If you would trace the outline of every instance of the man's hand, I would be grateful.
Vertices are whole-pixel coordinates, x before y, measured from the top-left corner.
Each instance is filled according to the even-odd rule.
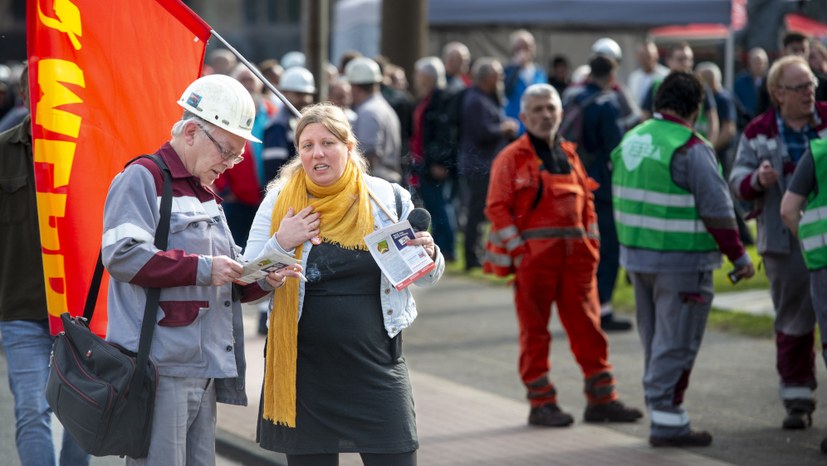
[[[445,180],[448,176],[449,172],[448,168],[442,165],[438,164],[432,164],[430,167],[430,174],[433,179],[438,182]]]
[[[754,267],[752,263],[749,263],[745,265],[734,271],[734,276],[740,279],[753,277],[755,273]]]
[[[778,180],[778,174],[771,164],[768,160],[764,160],[760,165],[758,171],[758,181],[762,188],[766,189],[776,184]]]
[[[500,130],[504,137],[510,140],[515,137],[519,129],[519,122],[512,118],[507,118],[500,123]]]
[[[240,277],[243,267],[241,264],[230,258],[222,255],[223,256],[214,256],[212,261],[211,278],[211,284],[215,286],[221,286],[232,282],[236,279]]]

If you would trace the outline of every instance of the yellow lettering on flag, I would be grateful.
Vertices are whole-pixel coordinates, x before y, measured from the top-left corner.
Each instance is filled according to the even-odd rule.
[[[48,164],[53,166],[53,188],[59,188],[68,185],[77,144],[73,142],[44,139],[38,138],[34,145],[34,161]]]
[[[38,62],[38,83],[43,94],[36,107],[36,124],[40,125],[47,130],[77,138],[79,133],[81,122],[81,117],[57,108],[64,105],[84,102],[74,93],[61,83],[67,83],[85,87],[84,72],[74,63],[70,61],[57,59],[43,59]]]
[[[77,145],[76,141],[51,140],[40,137],[33,141],[34,161],[51,166],[51,186],[38,186],[37,199],[47,304],[50,315],[57,316],[69,311],[66,290],[66,280],[65,257],[60,245],[59,221],[66,217],[67,194],[54,192],[58,188],[68,186]],[[84,71],[74,62],[60,59],[42,59],[37,62],[37,78],[41,96],[36,105],[35,123],[50,131],[77,139],[79,134],[82,121],[81,116],[59,108],[65,105],[83,103],[82,99],[64,84],[72,84],[85,89]],[[68,5],[76,9],[68,0],[55,2],[55,10],[63,21],[59,6],[65,9]],[[76,23],[75,31],[80,32],[80,17],[73,18],[71,10],[65,21]],[[74,42],[78,39],[70,34]]]
[[[38,16],[43,25],[56,30],[67,35],[73,46],[77,50],[81,50],[81,45],[78,36],[82,36],[82,31],[81,16],[78,7],[69,0],[55,0],[53,4],[53,10],[58,18],[53,18],[46,15],[42,12],[40,5],[40,1],[38,0],[37,9],[38,7]]]
[[[60,241],[57,226],[57,218],[61,218],[65,217],[66,205],[66,195],[62,194],[41,192],[36,193],[38,206],[42,206],[38,211],[42,249],[54,253],[58,253],[60,249]]]
[[[65,312],[68,312],[68,308],[65,290],[65,275],[64,258],[62,255],[48,254],[43,255],[44,274],[46,281],[46,290],[47,306],[51,314],[58,316]]]

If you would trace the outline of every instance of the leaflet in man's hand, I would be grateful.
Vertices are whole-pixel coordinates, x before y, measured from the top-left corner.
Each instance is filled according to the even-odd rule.
[[[275,250],[264,253],[254,260],[247,263],[243,264],[242,276],[234,282],[243,285],[249,284],[265,277],[272,272],[277,272],[300,263],[300,261],[291,256],[287,255]]]
[[[409,222],[406,220],[376,231],[364,237],[370,252],[384,274],[398,291],[408,286],[434,269],[435,265],[423,246],[415,246],[406,244],[415,238],[414,232]]]

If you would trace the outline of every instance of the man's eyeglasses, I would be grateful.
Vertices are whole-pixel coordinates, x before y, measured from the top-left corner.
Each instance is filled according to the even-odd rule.
[[[779,88],[789,91],[801,94],[802,93],[812,91],[816,89],[818,85],[818,81],[812,80],[805,83],[799,85],[793,86],[779,85]]]
[[[220,143],[205,129],[201,125],[197,125],[202,131],[210,140],[214,144],[220,155],[224,161],[230,161],[234,164],[240,163],[244,158],[243,156],[233,152],[224,149]]]

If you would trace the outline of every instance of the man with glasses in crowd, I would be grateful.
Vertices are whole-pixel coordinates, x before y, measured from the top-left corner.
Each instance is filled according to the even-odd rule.
[[[167,250],[160,250],[154,246],[163,182],[161,168],[148,158],[140,158],[113,179],[105,204],[102,260],[110,275],[108,306],[109,320],[107,339],[132,351],[137,351],[148,288],[161,288],[159,309],[150,355],[159,372],[149,453],[142,459],[126,458],[126,465],[169,464],[215,464],[215,434],[216,402],[246,406],[244,341],[240,301],[249,301],[261,298],[283,283],[284,275],[272,273],[263,279],[243,287],[232,284],[241,275],[240,250],[234,243],[217,195],[210,187],[217,178],[241,161],[246,141],[259,141],[251,134],[256,108],[249,93],[239,82],[225,75],[209,75],[193,81],[177,103],[185,109],[182,119],[173,125],[171,140],[154,153],[167,165],[172,181],[173,202]]]
[[[746,127],[740,141],[735,162],[729,179],[730,187],[738,198],[754,202],[755,208],[752,215],[757,218],[757,250],[762,257],[771,286],[771,295],[776,315],[775,320],[777,367],[780,378],[780,395],[787,412],[782,424],[784,429],[805,429],[811,425],[811,415],[815,407],[813,392],[816,386],[814,342],[815,313],[809,291],[810,281],[798,240],[782,222],[780,211],[780,202],[795,169],[812,139],[821,138],[827,128],[827,103],[815,102],[816,78],[803,57],[790,55],[783,57],[773,64],[768,73],[767,86],[774,106],[755,119]]]

